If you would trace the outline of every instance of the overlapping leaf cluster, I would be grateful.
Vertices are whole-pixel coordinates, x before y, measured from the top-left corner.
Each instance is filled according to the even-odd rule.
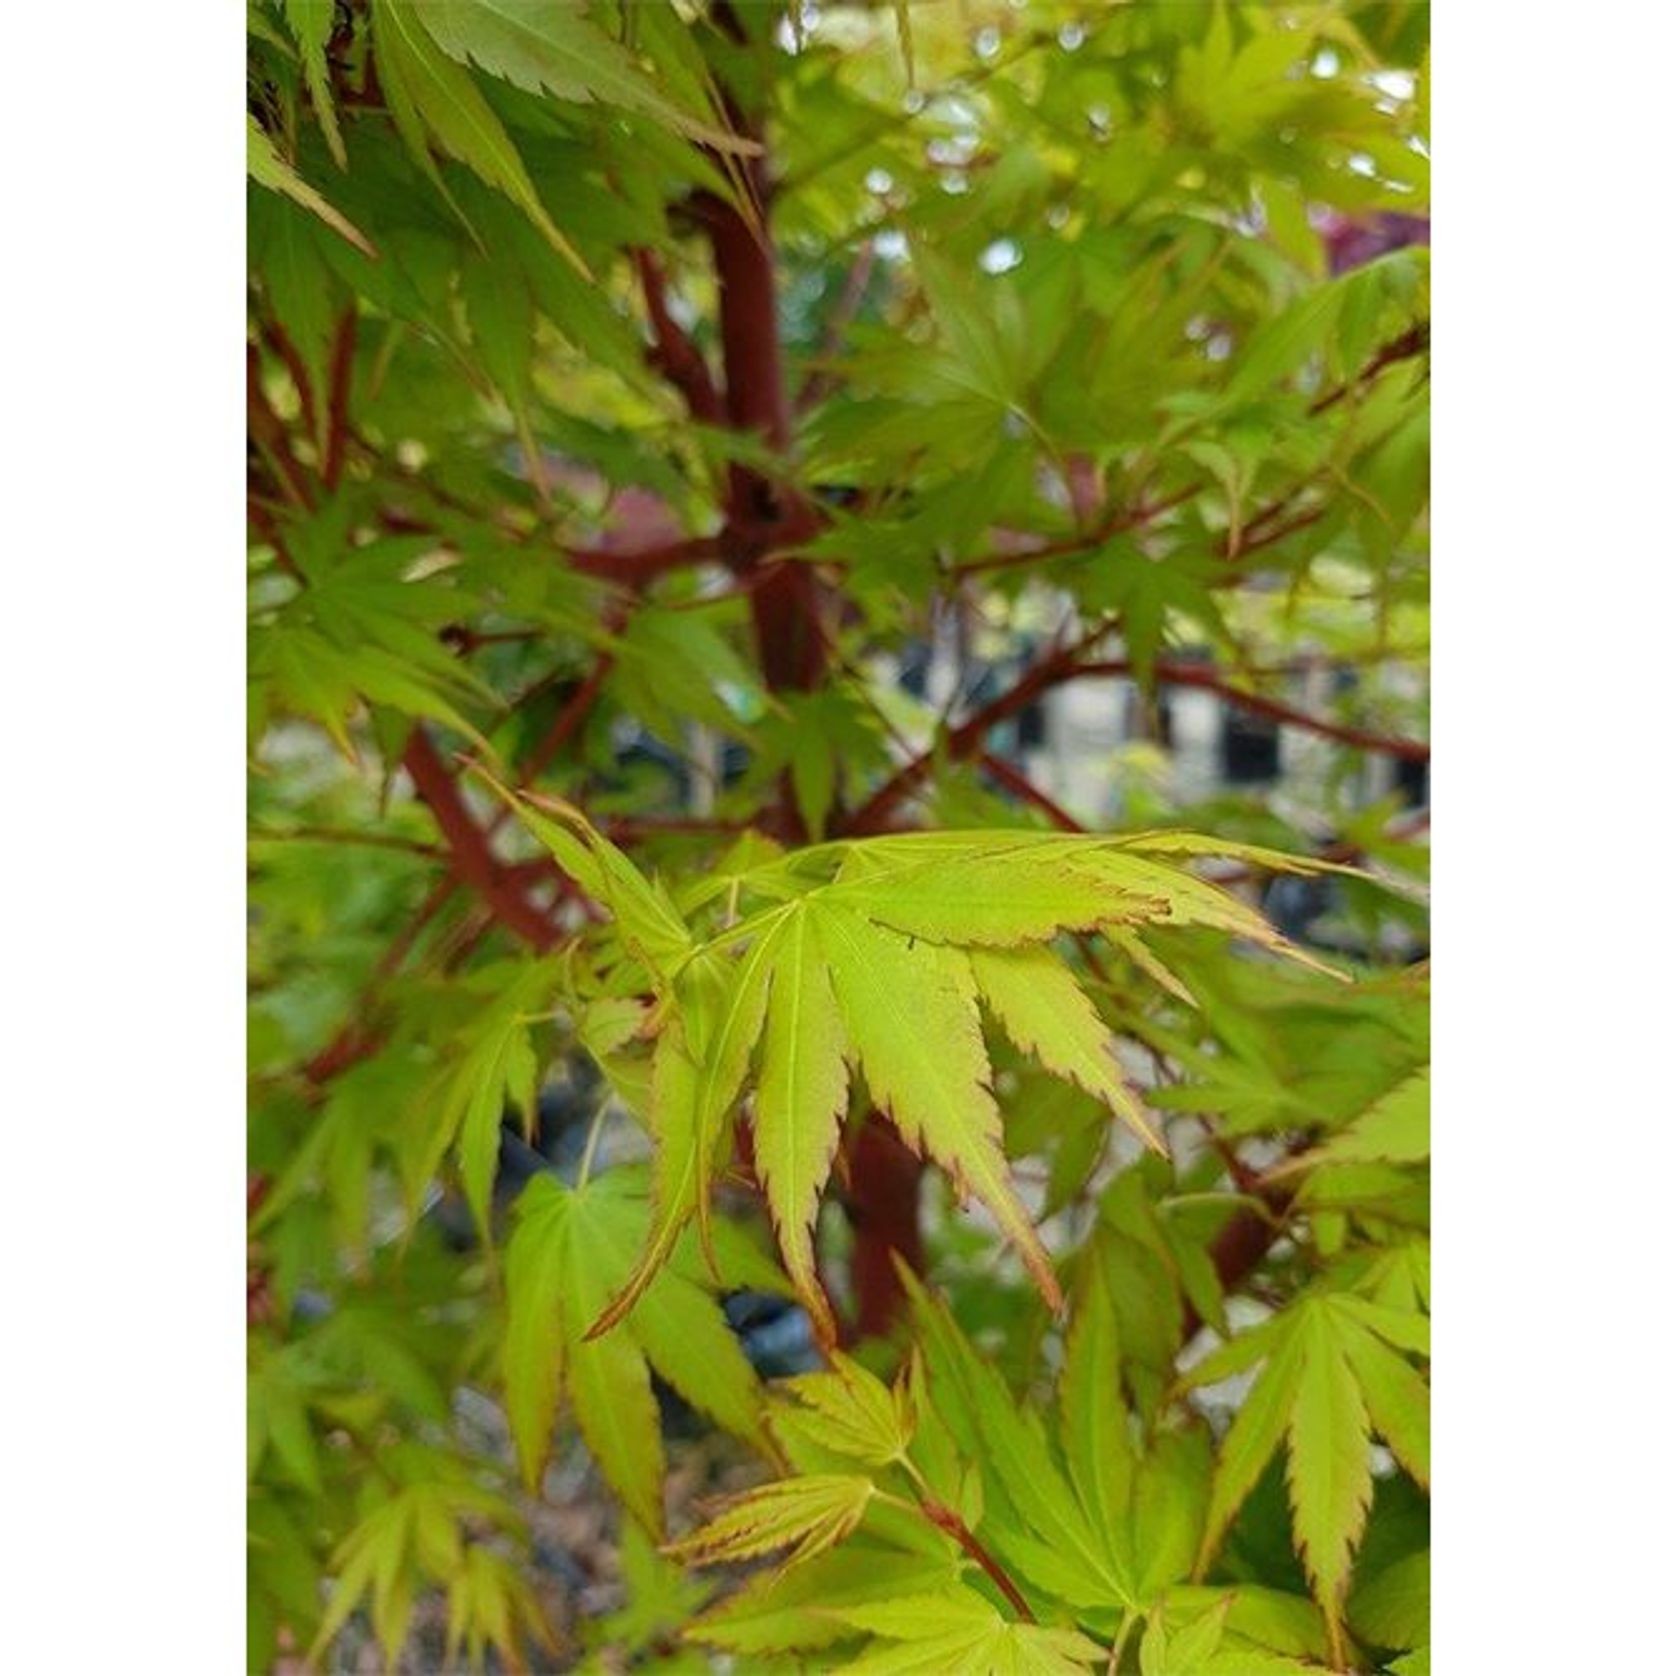
[[[1141,1670],[1300,1673],[1342,1664],[1341,1579],[1321,1562],[1322,1610],[1251,1580],[1203,1581],[1250,1458],[1248,1408],[1219,1453],[1201,1418],[1147,1419],[1119,1400],[1120,1327],[1100,1265],[1093,1264],[1076,1303],[1052,1411],[1021,1406],[941,1305],[917,1293],[918,1351],[893,1391],[842,1357],[832,1373],[794,1381],[770,1421],[800,1474],[735,1499],[672,1551],[706,1563],[783,1551],[782,1564],[700,1618],[691,1636],[742,1656],[823,1648],[829,1669],[1084,1670],[1130,1650]],[[1299,1448],[1334,1455],[1366,1483],[1368,1416],[1345,1397],[1339,1368],[1320,1358],[1366,1358],[1365,1300],[1346,1293],[1275,1322],[1279,1341],[1310,1370],[1297,1389]],[[1367,1499],[1315,1468],[1299,1478],[1297,1519],[1313,1540],[1355,1540]],[[1383,1410],[1408,1451],[1424,1451],[1424,1404]],[[1388,1392],[1391,1366],[1416,1379],[1408,1363],[1383,1350],[1367,1376]],[[1265,1388],[1251,1400],[1264,1413],[1278,1400]],[[1343,1436],[1324,1421],[1335,1408],[1344,1411]],[[1261,1354],[1261,1345],[1238,1341],[1241,1356]],[[1392,1586],[1379,1581],[1367,1592],[1377,1602]],[[1316,1359],[1296,1347],[1315,1340]]]
[[[1168,858],[1203,846],[1174,833],[1107,839],[1012,833],[941,833],[814,847],[730,876],[728,900],[746,918],[698,942],[671,902],[583,822],[580,834],[526,806],[523,817],[582,882],[617,909],[621,944],[662,996],[666,1019],[656,1037],[649,1118],[657,1146],[657,1215],[647,1256],[595,1330],[613,1326],[649,1282],[690,1214],[706,1219],[709,1184],[730,1115],[756,1066],[750,1124],[754,1162],[794,1285],[830,1343],[834,1324],[815,1269],[811,1229],[839,1141],[854,1072],[908,1143],[986,1207],[1018,1249],[1050,1308],[1062,1301],[1052,1264],[1007,1176],[981,1016],[987,1013],[1019,1050],[1102,1103],[1153,1147],[1162,1148],[1137,1095],[1124,1081],[1110,1031],[1052,941],[1065,934],[1116,929],[1131,938],[1156,927],[1209,927],[1277,949],[1286,946],[1266,920]]]

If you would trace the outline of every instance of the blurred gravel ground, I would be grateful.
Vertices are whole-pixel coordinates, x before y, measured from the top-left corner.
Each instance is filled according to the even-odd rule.
[[[558,1643],[556,1653],[530,1648],[528,1670],[535,1676],[581,1669],[612,1673],[628,1670],[628,1661],[608,1646],[590,1647],[590,1629],[626,1603],[616,1552],[620,1509],[598,1475],[584,1446],[574,1438],[557,1448],[539,1496],[517,1498],[529,1525],[532,1548],[524,1569]],[[688,1436],[678,1414],[664,1433],[669,1466],[665,1501],[672,1530],[696,1523],[698,1502],[747,1488],[765,1478],[764,1465],[733,1439],[710,1429]],[[393,1664],[386,1661],[364,1618],[357,1614],[340,1636],[322,1670],[333,1676],[455,1676],[468,1668],[461,1661],[446,1662],[446,1608],[440,1594],[420,1598],[410,1638]],[[511,1435],[500,1407],[482,1393],[467,1390],[457,1394],[456,1421],[461,1441],[474,1453],[513,1464]],[[299,1660],[280,1660],[274,1676],[307,1676],[307,1667]],[[486,1668],[496,1676],[508,1668],[491,1653]]]

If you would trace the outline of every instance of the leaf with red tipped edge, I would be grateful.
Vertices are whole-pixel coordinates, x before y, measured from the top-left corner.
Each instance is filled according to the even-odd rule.
[[[708,1564],[752,1558],[789,1547],[793,1549],[784,1562],[787,1567],[809,1559],[840,1542],[856,1528],[876,1492],[872,1479],[857,1474],[810,1475],[773,1483],[730,1500],[704,1526],[668,1546],[666,1552],[689,1563]]]
[[[1237,1510],[1253,1490],[1270,1458],[1285,1439],[1294,1539],[1336,1648],[1353,1558],[1365,1527],[1372,1496],[1371,1439],[1376,1430],[1422,1484],[1429,1472],[1429,1393],[1421,1374],[1381,1341],[1364,1315],[1370,1306],[1350,1293],[1313,1293],[1193,1369],[1189,1382],[1207,1383],[1249,1363],[1252,1349],[1267,1358],[1220,1448],[1211,1503],[1197,1565],[1202,1573]],[[1378,1311],[1376,1319],[1401,1318],[1396,1311]]]
[[[1092,930],[1107,924],[1149,924],[1168,917],[1168,899],[1154,889],[1132,890],[1079,866],[1074,859],[1046,855],[1039,848],[1017,854],[940,857],[883,872],[840,878],[823,893],[825,901],[908,936],[953,945],[1002,947],[1042,941],[1062,931]]]
[[[653,1057],[651,1125],[657,1143],[654,1165],[654,1217],[643,1253],[633,1270],[588,1327],[585,1338],[598,1339],[620,1324],[662,1269],[696,1203],[696,1180],[705,1163],[700,1153],[697,1112],[698,1070],[687,1053],[683,1030],[678,1020],[672,1020],[659,1035]]]
[[[1072,972],[1050,948],[1044,947],[1004,950],[974,949],[970,955],[972,970],[984,1001],[1020,1050],[1039,1058],[1048,1069],[1101,1100],[1155,1152],[1167,1153],[1136,1092],[1125,1082],[1116,1058],[1114,1040]]]
[[[988,1084],[990,1065],[982,1037],[971,965],[963,950],[906,939],[850,912],[811,901],[852,1048],[872,1094],[913,1149],[937,1162],[989,1209],[1017,1248],[1049,1307],[1057,1314],[1064,1302],[1053,1265],[1009,1179],[1001,1146],[1001,1117]]]
[[[789,1275],[812,1318],[818,1341],[829,1349],[836,1341],[836,1326],[816,1269],[812,1232],[821,1189],[829,1176],[849,1095],[843,1028],[823,954],[809,911],[803,907],[788,917],[773,969],[754,1122],[754,1157]]]

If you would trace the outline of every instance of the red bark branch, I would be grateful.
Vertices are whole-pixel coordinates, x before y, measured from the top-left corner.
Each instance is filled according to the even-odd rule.
[[[377,1049],[383,1036],[368,1023],[381,989],[403,962],[423,932],[446,903],[456,887],[453,877],[445,875],[437,880],[415,914],[382,954],[368,985],[347,1020],[330,1041],[303,1066],[304,1079],[317,1086],[323,1085]]]
[[[1310,415],[1316,415],[1329,409],[1370,382],[1389,366],[1425,353],[1429,350],[1429,322],[1421,322],[1379,350],[1362,370],[1354,378],[1317,398],[1309,408]]]
[[[722,555],[722,543],[718,537],[707,536],[687,539],[636,552],[619,552],[606,549],[564,548],[563,552],[571,567],[581,573],[637,590],[669,572],[716,559]]]
[[[460,882],[474,891],[499,922],[540,952],[551,948],[559,935],[553,924],[524,894],[518,883],[494,856],[485,835],[474,820],[457,783],[422,727],[415,725],[402,759],[419,795],[431,811],[449,849],[451,871]]]
[[[1237,1289],[1263,1262],[1273,1245],[1285,1234],[1295,1194],[1294,1188],[1237,1181],[1237,1172],[1235,1183],[1263,1201],[1264,1208],[1242,1207],[1226,1222],[1211,1243],[1209,1253],[1223,1293]],[[1183,1341],[1191,1339],[1204,1322],[1192,1303],[1183,1304]],[[1308,1148],[1306,1142],[1297,1142],[1289,1149],[1294,1155]]]
[[[941,748],[950,760],[963,760],[979,753],[992,727],[1025,709],[1050,688],[1073,676],[1081,644],[1052,649],[1027,670],[1014,685],[946,734]],[[860,836],[880,832],[896,806],[930,775],[938,758],[936,750],[923,752],[894,772],[844,823],[845,836]]]
[[[284,363],[297,390],[304,425],[310,434],[317,434],[313,387],[302,358],[289,334],[276,321],[265,321],[260,329],[263,338]]]
[[[1039,1621],[1014,1581],[997,1559],[982,1543],[956,1510],[928,1496],[921,1496],[920,1506],[932,1524],[956,1540],[964,1551],[984,1570],[1023,1621],[1034,1624]]]
[[[754,435],[775,452],[785,452],[790,442],[791,418],[784,376],[776,302],[774,254],[767,227],[768,179],[761,152],[742,165],[741,176],[758,212],[753,220],[737,203],[705,193],[696,204],[712,248],[717,278],[727,423],[737,431]],[[750,595],[760,665],[770,690],[813,690],[821,684],[826,668],[819,579],[812,567],[801,563],[779,564]],[[785,524],[809,534],[816,524],[808,509],[787,507],[783,490],[761,472],[737,461],[729,467],[727,517],[732,562],[743,570],[760,565],[770,550],[762,538],[763,529]],[[741,137],[761,143],[761,132],[731,98],[725,102],[730,123]],[[719,25],[740,41],[746,37],[734,8],[720,5],[716,14]],[[801,836],[792,798],[781,798],[788,835]]]
[[[595,548],[560,546],[559,550],[572,570],[633,590],[641,589],[664,574],[693,565],[721,558],[724,545],[718,536],[704,536],[663,543],[638,550],[623,551],[607,546]],[[400,509],[384,507],[377,515],[382,528],[392,533],[443,535],[432,522]]]
[[[792,434],[776,309],[774,253],[768,230],[769,178],[765,146],[735,171],[756,212],[750,220],[736,202],[703,194],[696,204],[711,243],[716,268],[727,421],[734,430],[755,435],[773,452],[785,453]],[[760,667],[770,690],[816,690],[826,677],[828,662],[821,581],[813,565],[772,561],[772,551],[751,533],[784,520],[816,527],[812,508],[793,502],[763,473],[737,461],[729,468],[726,519],[730,561],[741,574],[764,578],[749,594]],[[857,1306],[856,1333],[886,1333],[902,1313],[906,1298],[895,1264],[898,1256],[916,1273],[924,1273],[924,1253],[918,1219],[918,1189],[922,1164],[876,1113],[858,1133],[852,1165],[850,1205],[855,1232],[851,1269]],[[807,837],[788,775],[783,776],[774,821],[780,837],[797,842]],[[763,128],[725,94],[724,107],[733,131],[761,145]],[[712,11],[718,27],[741,45],[749,38],[738,9],[723,0]]]
[[[1183,686],[1211,692],[1237,708],[1343,744],[1413,762],[1430,762],[1430,742],[1389,735],[1320,717],[1269,697],[1233,686],[1216,672],[1196,665],[1162,662],[1155,667],[1155,677],[1160,685]],[[1073,677],[1129,675],[1134,670],[1130,660],[1104,660],[1079,666]]]
[[[328,491],[335,490],[340,479],[348,442],[348,410],[352,383],[357,322],[355,311],[351,308],[344,313],[335,332],[328,376],[328,392],[325,433],[321,469],[322,482]]]
[[[1015,552],[992,554],[954,567],[953,575],[964,576],[1091,552],[1115,535],[1146,525],[1194,497],[1206,486],[1195,482],[1154,502],[1140,504],[1127,511],[1113,514],[1092,529],[1065,540],[1035,546]]]
[[[1230,563],[1241,561],[1249,554],[1277,544],[1288,537],[1321,521],[1326,516],[1326,509],[1319,507],[1304,512],[1259,534],[1252,534],[1249,530],[1241,531],[1237,542],[1231,529],[1224,545],[1223,556]]]
[[[269,402],[261,387],[259,355],[253,343],[247,351],[247,424],[251,438],[277,474],[280,485],[298,505],[306,509],[313,505],[308,476],[296,458],[285,426]]]
[[[521,784],[528,785],[538,778],[576,734],[597,700],[614,662],[612,654],[607,651],[600,653],[591,669],[556,715],[547,732],[532,751],[521,771]]]
[[[892,811],[932,773],[940,755],[952,761],[968,760],[982,753],[987,736],[994,727],[1023,710],[1051,688],[1081,678],[1133,674],[1133,661],[1124,659],[1080,662],[1076,654],[1089,637],[1077,646],[1050,651],[1026,672],[1016,684],[945,735],[940,747],[920,753],[890,776],[845,822],[845,834],[855,836],[880,832]],[[1163,661],[1154,666],[1154,679],[1161,685],[1189,686],[1214,693],[1236,707],[1351,746],[1417,762],[1429,762],[1430,742],[1388,735],[1334,721],[1231,685],[1223,675],[1196,665]]]
[[[655,254],[641,247],[631,254],[641,285],[655,342],[647,358],[680,393],[693,417],[703,423],[718,426],[724,423],[723,405],[705,358],[671,313],[668,306],[666,277]]]
[[[997,782],[1020,798],[1042,811],[1057,828],[1068,832],[1087,832],[1086,827],[1006,760],[985,751],[980,758],[981,765]]]
[[[889,1334],[905,1308],[908,1298],[897,1265],[898,1259],[917,1275],[925,1273],[925,1254],[918,1213],[922,1161],[879,1113],[871,1111],[854,1137],[850,1158],[850,1187],[843,1203],[855,1236],[850,1269],[857,1313],[845,1337],[850,1341]]]

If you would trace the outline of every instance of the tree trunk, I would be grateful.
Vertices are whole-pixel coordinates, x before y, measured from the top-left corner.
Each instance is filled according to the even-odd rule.
[[[717,269],[726,415],[732,428],[753,434],[777,453],[788,450],[792,425],[776,308],[775,263],[770,227],[771,181],[765,144],[742,171],[756,210],[754,222],[735,204],[708,195],[699,205]],[[730,467],[725,548],[734,567],[748,577],[760,668],[770,691],[815,691],[828,675],[828,645],[822,630],[823,589],[814,567],[796,560],[778,561],[764,551],[764,529],[798,524],[798,512],[783,486],[747,466]],[[917,1214],[921,1163],[874,1112],[856,1138],[851,1168],[855,1337],[889,1332],[906,1300],[894,1263],[902,1258],[916,1274],[924,1271],[924,1253]],[[808,840],[787,776],[773,824],[788,843]],[[763,125],[729,98],[725,106],[734,131],[763,145]],[[746,44],[746,29],[732,5],[718,6],[716,19],[738,43]]]

